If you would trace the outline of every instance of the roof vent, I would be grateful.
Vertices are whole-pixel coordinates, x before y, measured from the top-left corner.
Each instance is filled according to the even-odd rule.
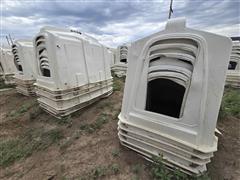
[[[23,70],[19,57],[17,47],[18,46],[14,45],[12,47],[12,52],[14,56],[14,63],[18,71],[22,72]]]
[[[46,47],[46,41],[44,36],[41,35],[36,38],[35,43],[37,51],[37,56],[39,63],[41,75],[47,77],[51,77],[51,73],[49,64],[48,53]]]

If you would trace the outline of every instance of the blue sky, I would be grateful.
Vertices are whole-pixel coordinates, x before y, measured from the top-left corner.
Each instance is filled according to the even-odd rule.
[[[111,47],[115,47],[120,44],[133,41],[146,36],[163,29],[168,16],[168,11],[170,0],[157,0],[151,1],[131,0],[133,1],[122,0],[116,1],[112,0],[94,0],[90,1],[66,0],[1,0],[1,43],[6,44],[5,36],[10,33],[14,39],[32,38],[39,30],[43,26],[47,25],[77,29],[90,35],[96,38],[103,44]],[[240,0],[173,0],[173,13],[172,17],[187,17],[187,26],[229,36],[240,36]]]

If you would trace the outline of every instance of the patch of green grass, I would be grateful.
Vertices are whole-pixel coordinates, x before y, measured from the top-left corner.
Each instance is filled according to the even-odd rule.
[[[76,131],[75,131],[71,137],[67,139],[60,145],[60,149],[63,150],[67,149],[75,140],[79,139],[80,135],[81,134],[79,130],[78,130]]]
[[[112,111],[112,119],[114,120],[118,120],[118,115],[119,115],[121,110],[121,106],[119,107],[113,107],[111,113]]]
[[[1,81],[0,84],[0,89],[10,88],[14,88],[16,86],[14,85],[8,85],[3,82],[5,81]]]
[[[90,124],[83,124],[80,126],[80,130],[84,131],[88,133],[92,133],[96,131],[97,130],[101,129],[102,126],[108,122],[108,115],[104,113],[103,113],[99,115],[95,122],[94,122]]]
[[[210,180],[210,176],[209,178],[207,174],[204,174],[198,177],[194,177],[187,175],[179,170],[180,169],[170,170],[163,162],[163,157],[161,156],[158,157],[153,157],[153,161],[154,161],[151,168],[151,174],[153,179],[156,180]]]
[[[112,149],[112,156],[115,157],[119,157],[120,151],[118,149],[114,149],[113,151]]]
[[[26,157],[28,154],[27,148],[23,145],[19,139],[12,139],[14,140],[10,140],[3,142],[0,143],[0,152],[1,150],[0,157],[0,166],[7,166],[12,163],[16,160],[17,160],[23,157]]]
[[[107,170],[107,168],[105,167],[99,166],[94,169],[93,170],[91,173],[91,177],[94,179],[96,179],[106,176]]]
[[[211,179],[207,173],[206,173],[202,174],[202,175],[198,177],[194,177],[193,180],[211,180]]]
[[[131,179],[132,180],[139,180],[141,176],[141,172],[143,169],[143,165],[139,164],[136,164],[132,166],[131,169],[134,174],[133,178],[132,176]]]
[[[189,176],[185,174],[178,169],[176,169],[173,171],[173,175],[172,178],[173,176],[175,180],[183,180],[190,179],[187,177]]]
[[[102,113],[101,115],[100,113],[100,117],[99,115],[95,123],[95,129],[99,129],[105,124],[108,122],[108,115],[104,113]]]
[[[131,177],[131,180],[139,180],[140,179],[139,175],[133,175],[135,176]]]
[[[121,91],[123,89],[124,85],[125,77],[119,78],[115,76],[113,76],[113,91]]]
[[[39,115],[43,113],[43,112],[42,108],[38,105],[36,107],[35,105],[29,113],[29,118],[31,121],[36,119]]]
[[[113,86],[113,91],[120,91],[121,90],[121,86],[119,82],[120,81],[114,81]]]
[[[88,133],[93,133],[95,131],[94,126],[93,124],[84,124],[80,126],[80,130],[84,131]]]
[[[109,108],[107,109],[112,108],[112,103],[108,100],[110,99],[102,99],[104,100],[100,101],[97,107],[97,109],[98,109]]]
[[[7,117],[11,117],[9,118],[13,119],[17,118],[25,113],[37,103],[36,101],[32,102],[31,102],[24,104],[21,106],[16,110],[11,111],[7,116]]]
[[[119,173],[120,172],[120,168],[118,164],[110,164],[112,165],[104,166],[98,166],[91,170],[87,173],[86,174],[81,176],[80,179],[83,180],[92,180],[101,179],[107,176],[108,175],[115,175]]]
[[[56,122],[60,125],[67,125],[69,127],[73,126],[72,125],[72,120],[71,115],[64,117],[60,119],[56,119],[55,117]]]
[[[45,148],[52,144],[57,142],[64,137],[63,134],[63,132],[59,129],[53,129],[51,130],[50,130],[44,133],[40,136],[41,139],[47,142]]]
[[[113,173],[114,174],[118,174],[120,170],[119,165],[117,164],[112,164],[111,169]]]
[[[5,167],[10,165],[16,161],[20,159],[25,158],[31,155],[33,152],[43,150],[45,149],[54,143],[58,142],[59,140],[63,138],[63,136],[62,132],[58,129],[54,129],[47,131],[42,130],[44,129],[40,129],[36,130],[30,129],[23,135],[15,139],[11,139],[6,141],[0,142],[0,166],[1,166]]]
[[[138,174],[139,174],[142,168],[142,165],[141,164],[137,164],[133,166],[132,169],[133,173]]]
[[[233,117],[240,118],[240,91],[238,89],[234,89],[229,87],[230,88],[225,88],[225,92],[224,93],[220,110],[219,114],[219,118],[222,119],[228,116]]]

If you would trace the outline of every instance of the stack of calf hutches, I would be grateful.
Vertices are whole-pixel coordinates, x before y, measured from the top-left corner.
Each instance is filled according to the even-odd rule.
[[[101,98],[109,96],[112,91],[112,80],[110,68],[110,62],[107,48],[102,45],[96,40],[80,32],[70,30],[51,27],[43,27],[35,38],[34,42],[36,59],[37,59],[38,74],[36,86],[39,104],[44,110],[58,118],[61,118],[70,114],[92,103]]]
[[[230,60],[228,68],[226,81],[226,85],[229,85],[236,88],[240,88],[240,42],[239,40],[237,41],[233,41],[232,54],[231,52]]]
[[[112,67],[112,71],[113,71],[115,75],[119,77],[126,76],[127,66],[128,61],[127,58],[128,54],[128,50],[130,46],[130,44],[124,44],[126,45],[122,45],[117,48],[116,57],[116,61]]]
[[[32,41],[28,40],[16,40],[14,44],[12,46],[12,50],[14,62],[17,69],[17,71],[15,75],[15,79],[16,87],[17,91],[22,94],[27,96],[31,96],[35,95],[34,82],[36,81],[36,77],[35,60],[33,52],[33,45]]]
[[[11,49],[5,48],[0,48],[0,75],[2,80],[4,80],[5,84],[13,84],[15,83],[14,79],[14,75],[16,72],[16,68],[13,61],[13,55],[11,51]]]
[[[188,28],[185,25],[185,19],[175,19],[168,21],[165,30],[132,43],[128,53],[128,68],[121,112],[119,116],[118,129],[118,133],[121,144],[135,151],[151,161],[154,156],[162,156],[164,162],[167,166],[179,169],[185,173],[199,175],[206,170],[206,164],[209,163],[214,151],[216,151],[218,139],[215,135],[215,131],[217,119],[224,88],[226,72],[231,50],[231,40],[226,37]]]

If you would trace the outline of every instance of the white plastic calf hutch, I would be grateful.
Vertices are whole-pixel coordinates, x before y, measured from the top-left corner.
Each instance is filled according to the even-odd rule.
[[[110,65],[110,69],[111,68],[114,66],[116,59],[116,50],[112,48],[107,48],[107,53],[108,51],[107,55],[107,59]]]
[[[16,90],[20,93],[27,96],[31,96],[35,95],[34,83],[36,80],[36,75],[35,60],[33,50],[33,45],[32,41],[28,40],[17,40],[12,46],[12,50],[14,57],[14,62],[17,69],[17,72],[15,76]]]
[[[125,76],[126,75],[127,67],[127,62],[128,62],[127,58],[128,54],[128,50],[130,46],[130,44],[125,44],[123,45],[122,45],[117,48],[116,57],[116,61],[114,65],[112,66],[112,70],[114,73],[115,74],[119,77]]]
[[[231,52],[230,60],[228,68],[226,81],[226,85],[229,85],[238,88],[240,88],[240,41],[233,41],[232,54]]]
[[[167,22],[165,30],[132,43],[128,53],[128,68],[121,112],[119,116],[118,129],[119,138],[122,144],[139,153],[147,159],[151,160],[153,156],[163,155],[164,161],[168,166],[178,168],[182,171],[189,174],[199,174],[206,171],[206,163],[209,163],[214,151],[217,151],[217,138],[214,134],[219,110],[224,87],[224,83],[232,44],[230,38],[192,29],[185,27],[185,19],[174,19]]]
[[[101,98],[109,96],[112,91],[112,79],[110,69],[110,64],[107,58],[109,57],[108,50],[95,39],[79,32],[51,27],[43,27],[35,38],[34,43],[37,61],[38,63],[38,76],[36,84],[38,99],[38,101],[43,109],[53,115],[59,118],[66,116],[92,103]]]
[[[3,74],[1,75],[3,80],[4,80],[5,84],[13,84],[15,83],[14,79],[14,75],[16,72],[16,68],[13,61],[13,55],[11,51],[11,49],[4,48],[0,48],[0,54],[1,52],[0,58],[1,56],[0,61],[0,72]]]

